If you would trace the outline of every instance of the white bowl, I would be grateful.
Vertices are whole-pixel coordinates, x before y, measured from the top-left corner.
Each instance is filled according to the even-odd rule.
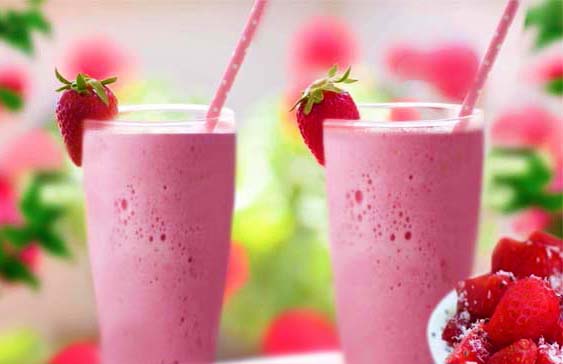
[[[427,336],[428,342],[435,364],[444,364],[447,357],[452,350],[444,340],[442,340],[442,332],[448,321],[455,313],[457,308],[457,294],[455,290],[444,297],[436,307],[433,312],[430,318],[427,330]]]

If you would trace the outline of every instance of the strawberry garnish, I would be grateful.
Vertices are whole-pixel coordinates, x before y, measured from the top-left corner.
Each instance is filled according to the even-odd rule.
[[[477,324],[469,331],[459,344],[454,349],[450,356],[446,360],[446,364],[486,364],[491,352],[492,347],[488,339],[487,334],[483,329],[482,324]]]
[[[538,348],[534,342],[528,339],[522,339],[503,349],[495,353],[489,360],[487,364],[535,364],[538,356]]]
[[[57,92],[64,91],[57,104],[56,111],[56,116],[60,130],[70,156],[72,160],[77,166],[81,166],[82,160],[82,148],[83,124],[85,120],[109,120],[115,117],[118,112],[118,103],[117,99],[107,85],[114,82],[118,79],[114,77],[99,81],[81,73],[78,74],[75,81],[71,82],[66,79],[56,70],[56,75],[58,79],[64,85],[57,90]]]
[[[544,278],[563,272],[563,255],[561,249],[556,246],[554,242],[545,240],[539,241],[538,235],[532,235],[535,240],[529,240],[523,243],[509,238],[501,239],[494,250],[492,260],[492,272],[505,271],[513,273],[518,278],[524,278],[533,275]]]
[[[296,103],[291,110],[297,109],[297,119],[300,131],[305,142],[320,164],[324,166],[323,122],[327,119],[335,119],[358,120],[360,115],[357,107],[349,93],[337,86],[337,84],[349,84],[358,81],[350,78],[351,67],[342,75],[337,77],[337,66],[333,66],[328,73],[328,77],[313,82],[303,93],[301,97]]]
[[[470,325],[470,314],[466,311],[460,311],[448,321],[442,333],[442,339],[448,343],[452,346],[460,342],[460,341]]]
[[[518,281],[511,284],[498,304],[489,322],[485,328],[492,342],[498,347],[510,344],[521,339],[528,339],[537,340],[541,337],[552,335],[557,329],[560,316],[560,299],[544,280],[534,277],[530,277]]]
[[[563,250],[563,239],[561,239],[548,233],[541,231],[535,231],[529,236],[528,240],[533,243],[548,246],[556,247]]]
[[[493,313],[498,303],[504,294],[510,283],[515,280],[511,273],[500,272],[495,274],[489,274],[465,280],[459,283],[457,288],[458,300],[458,310],[462,311],[466,310],[470,314],[472,319],[480,319],[489,318]]]

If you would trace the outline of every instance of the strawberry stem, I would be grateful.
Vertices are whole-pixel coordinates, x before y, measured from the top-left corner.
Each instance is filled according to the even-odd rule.
[[[346,71],[339,77],[337,77],[338,66],[334,65],[327,73],[327,77],[314,81],[302,94],[299,100],[294,104],[290,110],[291,111],[295,110],[300,105],[304,104],[304,111],[306,116],[311,112],[314,105],[322,102],[324,98],[324,92],[327,91],[338,93],[345,93],[345,90],[337,86],[337,84],[350,84],[358,81],[350,78],[351,67],[348,67]]]
[[[109,98],[106,91],[105,86],[116,82],[118,78],[116,77],[111,77],[100,81],[96,79],[92,78],[85,74],[81,73],[78,74],[74,83],[68,80],[55,68],[55,73],[56,77],[63,85],[55,90],[58,92],[69,90],[75,90],[73,91],[86,95],[93,91],[105,105],[109,105]]]

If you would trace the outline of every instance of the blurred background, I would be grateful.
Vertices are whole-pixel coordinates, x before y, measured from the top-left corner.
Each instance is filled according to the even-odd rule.
[[[232,252],[225,295],[219,358],[230,358],[335,349],[339,346],[334,327],[323,173],[303,144],[289,109],[303,87],[333,65],[353,65],[353,75],[360,80],[350,91],[358,102],[377,102],[399,100],[460,102],[468,88],[506,1],[502,0],[306,0],[273,0],[227,103],[236,111],[239,131],[237,192]],[[97,332],[94,303],[86,247],[81,172],[69,162],[54,123],[55,66],[70,79],[80,71],[97,78],[119,75],[116,91],[121,103],[209,102],[251,7],[251,0],[45,0],[0,0],[0,364],[97,364]],[[501,234],[523,237],[537,228],[562,236],[563,183],[563,0],[525,1],[480,102],[488,123],[488,145],[481,231],[475,272],[486,269],[490,251]]]

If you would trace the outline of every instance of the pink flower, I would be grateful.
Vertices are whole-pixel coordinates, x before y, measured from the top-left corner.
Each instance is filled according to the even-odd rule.
[[[62,68],[63,74],[69,78],[74,79],[78,73],[84,73],[94,78],[101,80],[109,77],[118,76],[120,85],[125,80],[133,76],[135,59],[125,49],[123,45],[108,37],[96,35],[85,38],[76,40],[68,49],[64,57],[65,62]]]
[[[6,64],[4,65],[0,65],[0,89],[5,89],[11,91],[15,93],[24,99],[29,92],[29,83],[28,74],[24,67],[19,65],[13,64]],[[0,114],[2,113],[4,107],[0,103]]]
[[[0,175],[0,224],[13,224],[18,223],[21,219],[17,206],[16,198],[16,194],[12,186],[10,181],[4,176]]]
[[[14,178],[22,174],[31,170],[43,170],[56,169],[62,167],[64,152],[53,137],[47,131],[40,129],[33,129],[16,137],[12,140],[7,142],[3,147],[0,154],[0,174]],[[8,134],[11,131],[7,130]]]
[[[385,56],[385,63],[390,73],[402,79],[426,81],[449,100],[461,101],[471,86],[477,71],[479,62],[477,52],[469,46],[459,42],[440,44],[430,49],[420,49],[416,46],[405,43],[399,43],[389,48]]]
[[[314,17],[304,24],[294,35],[290,45],[289,53],[289,72],[292,78],[291,82],[292,88],[300,89],[321,74],[325,74],[328,69],[336,64],[342,69],[352,65],[358,59],[358,41],[347,23],[335,17]]]
[[[551,218],[549,213],[543,210],[536,208],[531,208],[520,213],[515,219],[513,223],[513,228],[516,233],[525,236],[529,236],[533,232],[539,230],[545,230],[549,225],[551,221]]]
[[[548,110],[538,106],[531,105],[520,108],[511,109],[499,115],[492,125],[492,139],[495,144],[505,146],[524,146],[538,148],[542,149],[548,152],[553,162],[554,168],[554,178],[551,186],[551,190],[558,191],[563,189],[563,117],[553,114]]]
[[[556,131],[559,121],[557,117],[542,107],[530,105],[519,108],[510,109],[499,115],[493,123],[492,130],[492,138],[494,143],[507,146],[530,146],[534,147],[545,146],[550,138],[550,135]]]
[[[546,83],[563,77],[563,54],[553,54],[541,59],[538,63],[531,67],[531,72],[530,77],[532,81],[539,83]]]

